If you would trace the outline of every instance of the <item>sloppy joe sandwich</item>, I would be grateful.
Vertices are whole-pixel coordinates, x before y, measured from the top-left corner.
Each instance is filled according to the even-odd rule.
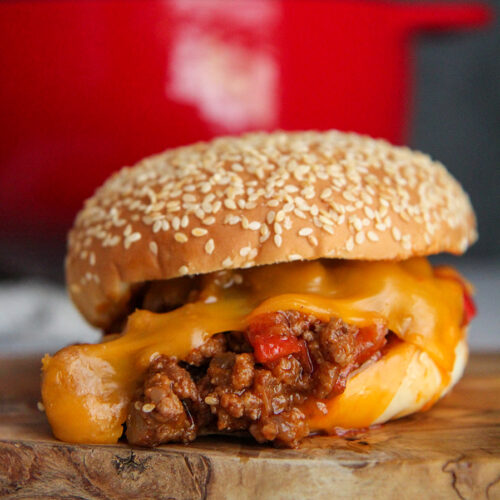
[[[418,152],[360,135],[330,132],[260,133],[228,137],[169,150],[116,173],[86,202],[70,231],[66,264],[67,284],[72,300],[88,322],[106,332],[101,343],[69,346],[43,359],[42,398],[54,435],[62,441],[82,443],[114,443],[123,436],[133,445],[152,446],[170,442],[190,442],[203,433],[247,432],[258,441],[293,447],[308,435],[371,426],[429,408],[459,380],[467,359],[466,329],[475,312],[469,284],[451,267],[432,267],[426,256],[443,252],[461,255],[476,238],[475,217],[467,195],[443,165]]]

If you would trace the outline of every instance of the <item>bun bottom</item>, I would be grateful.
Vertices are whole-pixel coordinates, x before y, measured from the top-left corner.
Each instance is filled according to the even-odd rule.
[[[433,404],[453,387],[463,374],[468,355],[467,341],[463,340],[455,348],[455,361],[452,373],[448,376],[444,375],[427,353],[414,345],[403,342],[394,346],[379,360],[371,364],[350,378],[343,393],[330,401],[323,401],[328,409],[324,413],[320,412],[315,404],[311,404],[305,409],[309,417],[309,425],[312,432],[333,432],[337,428],[364,428],[375,424],[379,424],[430,408]]]

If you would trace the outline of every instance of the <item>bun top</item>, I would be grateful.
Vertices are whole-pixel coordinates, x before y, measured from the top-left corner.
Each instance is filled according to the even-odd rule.
[[[105,328],[123,311],[134,283],[216,271],[304,259],[332,258],[373,260],[406,258],[443,252],[462,254],[477,237],[474,213],[467,195],[442,164],[421,153],[357,134],[329,131],[325,132],[253,133],[238,137],[227,137],[169,150],[143,160],[133,167],[123,169],[109,178],[84,205],[70,231],[66,264],[68,288],[73,301],[90,323]]]

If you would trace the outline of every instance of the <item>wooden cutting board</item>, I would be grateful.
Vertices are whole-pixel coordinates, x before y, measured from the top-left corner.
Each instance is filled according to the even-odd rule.
[[[365,498],[500,499],[500,355],[473,355],[464,380],[432,410],[373,429],[344,437],[317,437],[308,439],[298,450],[274,449],[236,438],[203,438],[189,446],[169,445],[152,450],[128,447],[125,443],[114,446],[91,446],[66,444],[53,439],[43,413],[36,408],[39,397],[39,359],[0,360],[0,498],[68,498],[103,499],[107,498],[230,499],[312,499]]]

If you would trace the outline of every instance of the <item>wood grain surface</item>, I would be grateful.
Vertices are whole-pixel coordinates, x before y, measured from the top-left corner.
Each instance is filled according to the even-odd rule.
[[[466,375],[453,391],[429,411],[372,429],[343,437],[316,437],[307,439],[298,450],[275,449],[254,444],[249,439],[204,437],[190,446],[170,445],[151,450],[131,447],[125,444],[113,446],[87,446],[62,443],[53,438],[43,413],[36,408],[39,397],[39,359],[0,359],[0,498],[73,498],[96,499],[126,498],[205,499],[304,499],[369,498],[500,499],[500,355],[474,355],[471,360]]]

